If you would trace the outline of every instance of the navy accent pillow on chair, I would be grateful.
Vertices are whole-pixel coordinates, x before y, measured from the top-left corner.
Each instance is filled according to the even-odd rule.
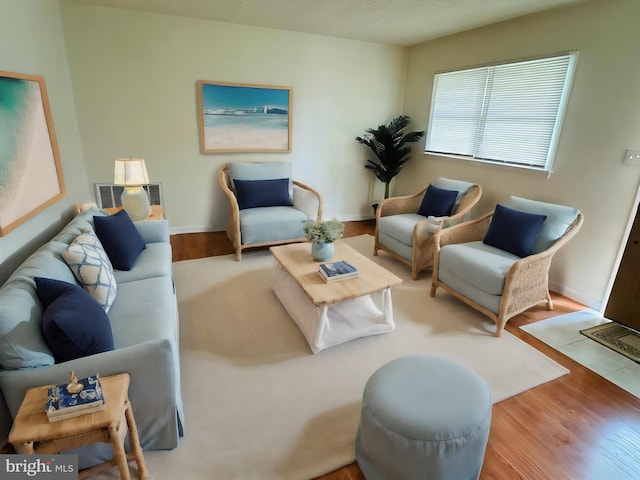
[[[455,190],[448,190],[440,188],[430,184],[427,189],[417,213],[426,217],[431,216],[437,217],[448,216],[450,215],[457,196],[459,192]]]
[[[94,222],[95,232],[112,264],[113,267],[120,270],[131,270],[140,252],[145,248],[145,244],[139,232],[125,210],[121,210],[112,216],[93,216]]]
[[[233,180],[236,192],[237,201],[240,209],[244,209],[260,207],[281,206],[291,206],[292,202],[289,190],[289,178],[282,178],[280,179],[256,180]]]
[[[531,255],[535,243],[538,235],[543,224],[546,219],[546,215],[528,213],[517,210],[498,204],[496,208],[483,243],[502,249],[520,257],[525,257]]]
[[[55,356],[58,363],[114,349],[113,337],[109,318],[102,307],[87,291],[76,285],[61,281],[39,277],[35,277],[37,294],[44,308],[42,319],[42,333],[47,344]]]

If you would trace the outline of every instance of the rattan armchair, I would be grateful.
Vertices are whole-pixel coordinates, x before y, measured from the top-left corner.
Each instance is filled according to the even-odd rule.
[[[441,287],[449,293],[493,320],[496,325],[496,336],[500,337],[508,320],[514,316],[538,304],[545,302],[548,310],[553,310],[553,304],[548,287],[548,276],[551,263],[555,253],[567,243],[579,230],[583,222],[583,214],[573,208],[573,214],[565,207],[559,206],[567,211],[570,216],[564,218],[568,226],[547,248],[513,262],[504,275],[502,292],[488,292],[487,280],[471,273],[472,267],[465,268],[464,252],[449,250],[444,260],[442,250],[450,246],[466,244],[477,248],[470,257],[476,262],[485,266],[491,260],[484,254],[492,248],[480,245],[488,231],[494,212],[488,213],[476,219],[440,231],[434,235],[435,255],[430,296],[435,297],[437,288]],[[524,200],[513,197],[519,201],[518,205],[525,205]],[[454,274],[456,268],[465,275]],[[553,205],[531,201],[532,204]]]
[[[229,164],[224,164],[218,172],[218,181],[230,204],[230,213],[226,229],[227,235],[234,247],[236,259],[240,262],[243,250],[252,247],[259,247],[306,241],[302,226],[304,221],[309,220],[321,221],[323,200],[319,192],[308,186],[295,180],[291,180],[292,199],[292,206],[276,206],[241,209],[236,196]],[[278,178],[287,177],[290,173],[290,165],[286,162],[247,162],[245,163],[235,163],[235,167],[240,166],[244,179],[251,178],[254,170],[256,179],[265,180],[271,171],[276,175],[270,178]]]
[[[428,186],[416,194],[389,198],[381,201],[376,208],[376,218],[374,248],[374,255],[378,256],[378,251],[382,250],[410,267],[412,272],[412,279],[416,280],[421,271],[431,269],[433,265],[434,236],[429,229],[428,219],[418,214],[419,209]],[[471,209],[479,200],[482,194],[480,185],[442,178],[434,184],[443,188],[456,189],[461,192],[460,197],[457,201],[450,216],[441,217],[443,229],[456,224],[466,219]],[[403,235],[402,229],[411,229]],[[397,216],[391,221],[392,216]]]

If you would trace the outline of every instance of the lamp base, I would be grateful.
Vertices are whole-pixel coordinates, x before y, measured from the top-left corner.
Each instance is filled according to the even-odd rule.
[[[121,202],[123,207],[133,222],[134,221],[143,220],[149,216],[151,212],[149,199],[145,190],[140,186],[135,187],[125,187],[121,195]]]

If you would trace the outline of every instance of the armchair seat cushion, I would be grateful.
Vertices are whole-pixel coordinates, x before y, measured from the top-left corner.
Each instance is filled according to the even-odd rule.
[[[501,295],[504,289],[505,277],[511,266],[521,258],[508,252],[486,244],[481,241],[447,245],[441,248],[440,255],[440,269],[439,276],[444,280],[442,269],[446,270],[451,274],[487,293],[493,295]]]
[[[455,275],[445,268],[439,267],[438,279],[454,291],[458,292],[470,300],[496,314],[499,312],[502,295],[497,295],[491,294],[466,281],[466,279]]]
[[[309,219],[307,215],[294,207],[284,206],[277,206],[275,207],[258,207],[241,210],[239,215],[240,227],[242,234],[242,244],[248,244],[268,242],[289,239],[304,238],[303,226],[303,222]]]
[[[392,238],[402,243],[407,246],[412,247],[413,245],[413,233],[416,223],[427,220],[427,218],[416,213],[408,213],[402,214],[392,215],[380,218],[378,227],[379,233]]]

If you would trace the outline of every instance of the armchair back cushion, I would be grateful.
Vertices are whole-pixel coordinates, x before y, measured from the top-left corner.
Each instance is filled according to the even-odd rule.
[[[579,210],[575,208],[562,205],[553,204],[512,196],[505,203],[508,207],[525,212],[546,215],[546,219],[543,223],[534,245],[532,253],[539,253],[546,250],[554,244],[568,229],[575,221],[579,214]]]
[[[455,214],[462,198],[465,194],[474,184],[467,182],[448,178],[444,177],[440,177],[435,183],[437,187],[448,190],[454,190],[458,191],[452,210],[452,213]]]
[[[525,257],[531,255],[535,243],[540,230],[547,215],[536,214],[524,212],[517,210],[498,204],[496,208],[486,235],[483,240],[485,244],[493,246],[514,254],[520,257]]]
[[[451,214],[454,204],[459,193],[457,190],[449,190],[438,187],[434,185],[430,184],[427,188],[420,206],[418,210],[418,214],[427,217],[431,216],[438,217],[448,216]]]
[[[228,171],[231,182],[232,188],[235,188],[235,180],[255,180],[288,179],[288,184],[289,194],[292,195],[291,168],[290,162],[230,162],[228,165]]]

